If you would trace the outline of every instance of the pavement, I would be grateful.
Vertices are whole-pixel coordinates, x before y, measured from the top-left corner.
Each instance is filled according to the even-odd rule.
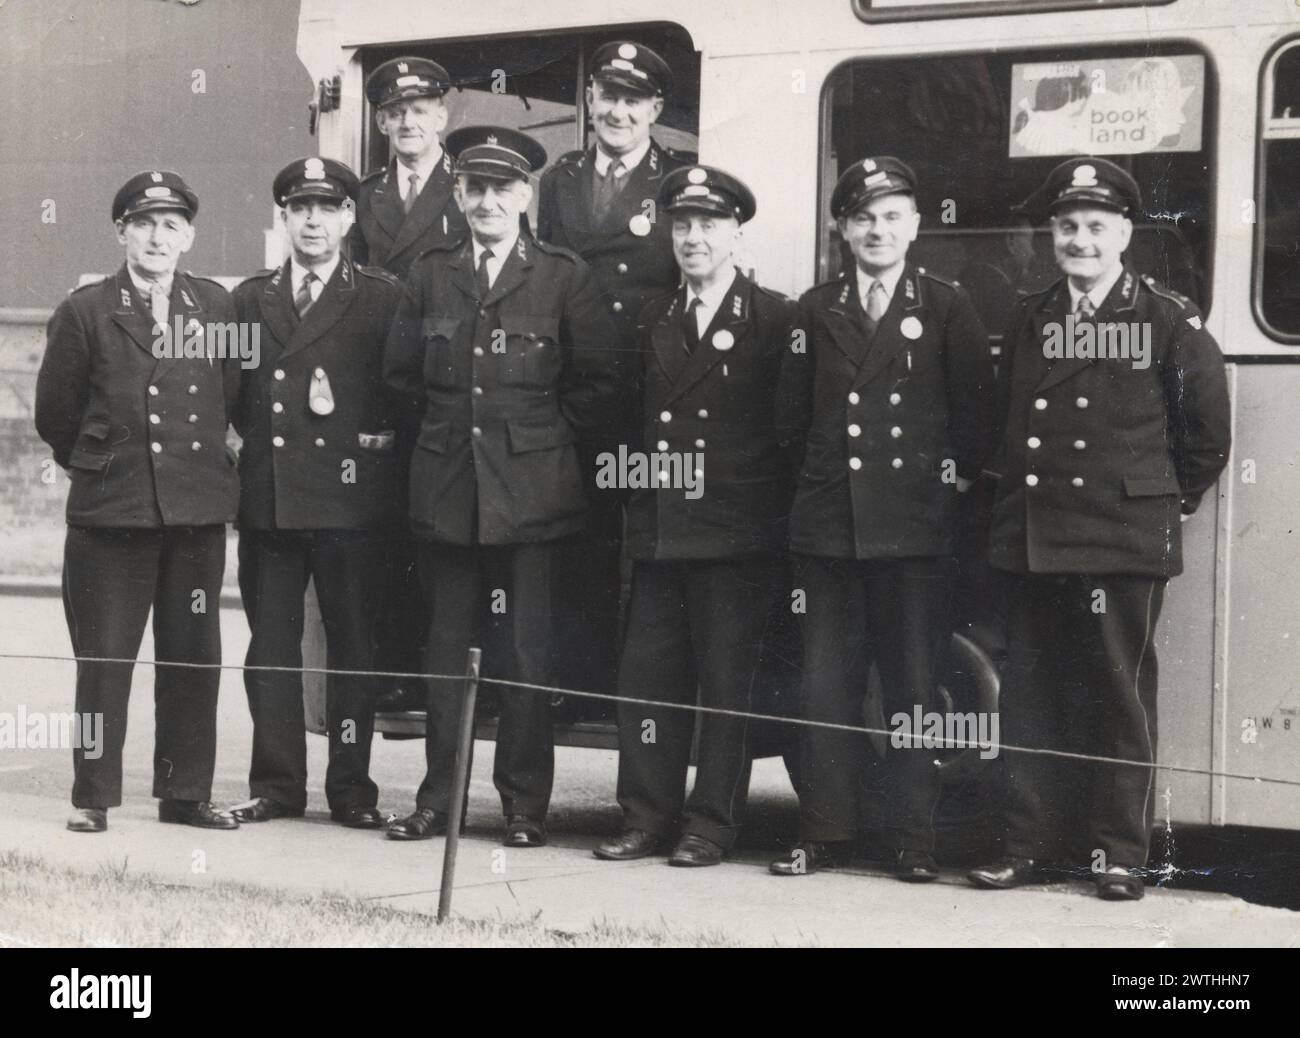
[[[764,865],[795,832],[797,804],[780,760],[757,761],[751,786],[750,833],[733,859],[709,869],[672,869],[660,858],[628,863],[598,862],[589,853],[596,841],[620,828],[614,794],[617,760],[610,750],[559,748],[548,847],[524,850],[501,847],[499,805],[491,781],[491,744],[477,745],[470,794],[469,831],[460,844],[453,899],[453,914],[469,918],[526,918],[558,931],[584,931],[596,922],[670,930],[677,937],[718,934],[752,945],[1123,947],[1300,946],[1300,913],[1248,903],[1225,894],[1151,888],[1139,904],[1100,902],[1086,883],[1065,883],[1006,892],[975,891],[952,869],[936,884],[910,886],[868,867],[795,878],[770,877]],[[230,880],[299,892],[338,894],[432,915],[436,911],[444,841],[400,843],[330,824],[320,788],[312,789],[307,818],[244,826],[237,832],[213,832],[159,824],[149,791],[152,753],[152,668],[137,666],[127,737],[124,804],[110,812],[107,834],[73,834],[64,830],[71,773],[69,750],[0,749],[0,849],[28,852],[56,864],[92,871],[104,865],[192,886]],[[69,654],[60,600],[54,596],[0,593],[0,653]],[[214,801],[228,804],[245,798],[251,727],[238,671],[223,673]],[[66,711],[71,707],[72,663],[0,659],[0,711]],[[423,768],[422,741],[375,741],[372,770],[384,812],[407,813]],[[247,644],[247,626],[237,609],[222,609],[224,659],[241,660]],[[327,758],[323,738],[308,737],[311,780],[318,788]],[[140,656],[153,657],[148,633]]]

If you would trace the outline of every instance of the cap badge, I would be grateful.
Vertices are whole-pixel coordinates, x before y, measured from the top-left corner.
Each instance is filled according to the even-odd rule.
[[[1077,187],[1093,187],[1097,186],[1097,173],[1095,167],[1089,164],[1084,164],[1075,168],[1073,172],[1072,186]]]
[[[149,198],[163,198],[171,196],[171,190],[166,187],[156,186],[145,189],[144,195]]]
[[[498,145],[498,137],[495,135],[488,135],[486,139],[486,143],[490,145]]]
[[[330,415],[335,407],[335,403],[327,373],[323,369],[318,367],[314,371],[309,388],[309,407],[313,413],[322,416]]]
[[[308,158],[304,163],[304,175],[307,179],[320,180],[325,178],[325,170],[322,160],[318,158]]]
[[[690,184],[683,188],[679,195],[679,198],[703,196],[709,195],[709,190],[707,186],[702,184]]]
[[[635,72],[635,65],[630,61],[620,58],[615,58],[610,60],[610,66],[624,71]]]
[[[397,66],[398,73],[404,74],[409,71],[409,67],[408,63],[404,62],[399,62]]]
[[[910,340],[915,340],[920,338],[923,333],[923,327],[920,321],[914,316],[909,316],[904,318],[900,325],[900,331],[904,337]]]
[[[690,170],[687,175],[687,179],[690,183],[695,185],[704,184],[707,180],[707,173],[704,169],[696,167]]]
[[[631,233],[638,237],[644,237],[650,234],[652,225],[648,217],[643,213],[638,213],[630,218],[628,226]]]
[[[1199,316],[1193,316],[1187,319],[1187,323],[1194,329],[1198,330],[1203,326]]]
[[[163,175],[159,172],[152,172],[150,175],[152,180],[156,183],[161,183],[163,180]]]
[[[618,50],[619,57],[629,60],[635,59],[637,55],[637,50],[635,46],[629,43],[625,43],[620,46]]]
[[[877,167],[875,161],[871,159],[865,159],[862,163],[863,171],[870,172],[875,171]]]
[[[728,329],[719,329],[713,336],[711,341],[714,348],[720,351],[727,351],[733,348],[735,340],[733,335]]]
[[[888,173],[884,171],[878,171],[864,178],[864,186],[869,187],[884,182],[888,181],[889,177]]]

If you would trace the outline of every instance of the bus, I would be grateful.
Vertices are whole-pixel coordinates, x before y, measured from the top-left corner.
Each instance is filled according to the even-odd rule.
[[[589,55],[610,39],[639,40],[668,59],[676,80],[654,135],[740,176],[756,191],[759,214],[745,229],[745,261],[760,283],[793,296],[836,274],[845,258],[827,203],[840,172],[868,154],[896,154],[918,172],[923,229],[910,254],[922,265],[968,286],[998,345],[1000,327],[1014,299],[1054,276],[1050,233],[1014,211],[1055,164],[1076,153],[1104,154],[1133,172],[1146,202],[1128,254],[1136,267],[1197,301],[1224,353],[1233,410],[1233,454],[1216,490],[1184,526],[1185,572],[1169,585],[1159,636],[1161,763],[1190,770],[1160,772],[1157,817],[1167,823],[1300,829],[1300,791],[1250,778],[1300,779],[1300,423],[1293,419],[1300,383],[1300,7],[1292,0],[715,0],[658,0],[574,0],[548,5],[490,0],[459,6],[388,1],[302,0],[297,50],[317,86],[310,108],[320,153],[368,172],[389,158],[362,89],[368,72],[397,54],[427,55],[452,72],[449,127],[486,122],[524,129],[544,143],[551,160],[589,143],[583,88]],[[965,618],[954,637],[951,696],[983,703],[996,696],[997,609],[990,583],[976,578],[966,585]],[[376,728],[391,735],[423,733],[422,715],[386,715]],[[587,745],[614,745],[607,728],[577,725],[566,740]],[[307,690],[317,729],[322,725],[321,685]],[[968,752],[948,759],[953,777],[970,771]]]

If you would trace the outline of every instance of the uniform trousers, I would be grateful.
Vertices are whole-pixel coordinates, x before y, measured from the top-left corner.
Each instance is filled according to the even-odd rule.
[[[804,644],[803,711],[804,719],[861,726],[872,662],[879,672],[885,723],[896,713],[932,712],[936,700],[936,675],[949,635],[949,591],[952,580],[952,562],[946,557],[858,560],[804,556],[796,559],[795,586],[806,591],[806,613],[802,618]],[[861,792],[872,751],[865,735],[825,728],[804,727],[801,738],[800,830],[805,841],[851,841],[863,825]],[[880,775],[881,815],[890,850],[934,851],[933,817],[941,787],[932,749],[890,747]]]
[[[1004,667],[1000,697],[1000,728],[1003,744],[1120,758],[1144,765],[1155,761],[1157,742],[1157,662],[1153,639],[1166,583],[1162,577],[1072,575],[1012,576],[1009,589],[1008,658]],[[1106,865],[1139,867],[1147,863],[1154,806],[1155,772],[1148,767],[1078,761],[1003,750],[1006,787],[1004,798],[1004,850],[1011,855],[1053,861],[1100,862],[1094,852],[1103,851]]]
[[[430,625],[426,641],[425,662],[427,674],[464,675],[469,649],[491,633],[501,651],[484,650],[483,677],[549,685],[548,659],[552,629],[552,581],[557,551],[556,542],[461,546],[421,539],[418,544],[419,569],[430,611]],[[499,685],[500,712],[493,777],[505,814],[544,818],[552,789],[554,754],[550,693]],[[426,773],[417,793],[417,807],[449,812],[461,709],[464,697],[463,676],[429,681],[426,729]],[[482,617],[489,616],[494,632],[483,630]]]
[[[634,564],[626,637],[618,682],[619,696],[742,711],[749,711],[762,640],[785,569],[780,559],[755,559],[708,561],[639,561]],[[618,703],[619,746],[618,796],[626,827],[668,838],[676,832],[700,836],[729,849],[738,835],[748,788],[750,763],[747,719],[708,713],[701,714],[696,780],[688,801],[684,795],[697,714],[693,711],[629,702]]]
[[[190,527],[136,528],[69,527],[66,535],[62,585],[65,614],[75,656],[135,660],[152,608],[155,659],[163,662],[221,664],[219,605],[225,554],[225,525]],[[159,798],[199,801],[210,799],[215,762],[219,669],[157,666],[154,675],[155,727],[152,794]],[[102,746],[74,748],[73,807],[110,808],[121,804],[122,758],[133,663],[78,662],[76,684],[76,712],[101,716]]]
[[[239,581],[251,633],[246,665],[301,668],[305,592],[309,578],[314,582],[326,638],[326,667],[331,670],[363,671],[373,669],[373,632],[384,553],[376,535],[365,530],[243,530],[239,534]],[[301,673],[282,670],[245,670],[245,684],[254,730],[249,784],[252,797],[268,797],[295,809],[304,809],[307,799],[307,754]],[[332,812],[376,806],[378,791],[369,774],[376,678],[329,674],[326,680],[326,716],[329,753],[325,784],[327,801]]]

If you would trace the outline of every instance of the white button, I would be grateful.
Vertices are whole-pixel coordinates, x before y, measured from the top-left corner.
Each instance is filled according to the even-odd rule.
[[[482,429],[476,426],[471,428],[471,432],[472,436],[477,437],[482,437]]]
[[[703,479],[703,470],[700,468],[695,468],[694,471],[694,475],[696,479]]]
[[[273,373],[273,377],[277,380],[283,380],[285,377],[285,373],[283,369],[276,369]]]
[[[891,428],[890,433],[891,438],[900,438],[903,432],[901,428],[896,426]]]
[[[157,386],[151,385],[148,388],[148,394],[155,397],[159,395],[159,390]]]
[[[1031,487],[1038,485],[1038,477],[1033,474],[1028,474],[1025,478],[1026,484]]]
[[[283,437],[279,436],[274,436],[272,442],[275,447],[283,447],[285,442]]]
[[[1048,401],[1044,398],[1037,398],[1034,402],[1035,409],[1040,410],[1046,409],[1048,405]]]
[[[661,413],[659,417],[661,422],[667,422],[671,421],[672,417],[672,413],[666,410]]]
[[[889,402],[891,406],[898,406],[901,402],[901,394],[894,392],[889,395]]]
[[[849,436],[855,438],[861,436],[861,427],[857,424],[850,424],[847,430]]]
[[[156,441],[151,444],[151,450],[156,454],[162,452],[162,445]]]
[[[1030,436],[1027,441],[1028,447],[1032,449],[1038,449],[1041,445],[1041,439],[1035,436]]]
[[[149,418],[150,424],[157,425],[161,423],[161,417],[157,414],[151,414]]]
[[[1073,445],[1075,450],[1084,450],[1086,447],[1086,441],[1080,439],[1075,441],[1074,441]]]
[[[192,451],[199,451],[201,448],[201,443],[198,441],[193,441],[191,447]]]
[[[198,391],[197,385],[189,385],[187,392],[191,395],[196,395]]]
[[[188,422],[191,424],[196,424],[198,420],[198,414],[190,414],[188,417]]]
[[[620,274],[624,274],[628,272],[628,267],[626,263],[620,262],[617,266],[617,272]]]
[[[1089,404],[1088,398],[1082,396],[1076,399],[1076,406],[1081,409],[1087,408]]]
[[[857,457],[852,457],[849,461],[849,465],[852,470],[857,471],[861,469],[863,464],[861,459]]]
[[[616,300],[612,305],[612,310],[617,313],[621,313],[624,308],[622,303]]]
[[[851,391],[848,395],[848,400],[849,404],[854,405],[858,404],[860,401],[860,395],[855,391]]]
[[[277,414],[282,413],[284,409],[283,403],[277,401],[273,403],[272,408],[273,412]]]
[[[661,470],[659,473],[659,478],[661,482],[667,482],[670,477],[668,471]]]
[[[1077,487],[1082,487],[1084,484],[1084,480],[1080,477],[1074,477],[1071,481],[1072,486]]]
[[[700,438],[695,440],[694,443],[695,447],[700,449],[704,448],[706,444],[704,439]]]
[[[660,440],[657,445],[657,449],[661,451],[666,451],[669,449],[669,445],[668,441]]]
[[[472,389],[472,396],[483,396],[483,391],[482,387],[478,386],[474,386]]]
[[[903,466],[903,459],[896,457],[891,461],[891,466],[895,469],[901,469]]]
[[[324,369],[318,367],[314,369],[314,375],[317,379],[325,377]]]
[[[475,346],[473,350],[473,356],[480,357],[484,356],[484,351],[482,347]]]
[[[314,442],[315,446],[320,447],[325,446],[325,442],[323,438],[317,437]]]
[[[707,419],[709,416],[707,409],[700,409],[698,412],[698,417],[701,419]]]

